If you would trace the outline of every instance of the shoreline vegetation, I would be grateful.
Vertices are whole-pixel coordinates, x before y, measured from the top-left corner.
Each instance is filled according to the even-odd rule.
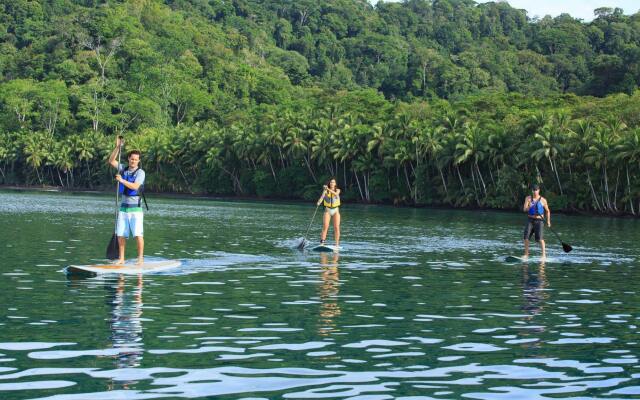
[[[345,202],[437,207],[518,210],[531,182],[539,183],[553,211],[615,215],[640,215],[640,13],[626,16],[622,9],[598,8],[589,24],[565,15],[533,19],[504,3],[477,4],[467,0],[416,0],[372,6],[364,0],[298,0],[294,2],[245,0],[203,2],[146,0],[83,2],[61,0],[53,3],[16,0],[0,12],[0,185],[53,185],[73,190],[104,188],[113,180],[105,162],[118,134],[126,136],[125,150],[140,149],[149,191],[243,198],[315,200],[328,177],[336,176]]]

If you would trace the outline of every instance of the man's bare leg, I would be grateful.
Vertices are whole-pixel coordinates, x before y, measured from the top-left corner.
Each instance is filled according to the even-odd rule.
[[[121,236],[117,236],[118,241],[119,253],[119,259],[113,263],[117,264],[124,264],[125,262],[125,254],[126,238]]]
[[[137,264],[141,266],[144,262],[144,238],[141,236],[136,236],[137,247],[138,253],[138,257]]]
[[[524,241],[524,253],[523,257],[526,258],[530,257],[529,256],[529,241],[530,240],[526,239]]]
[[[541,251],[542,255],[541,254],[542,259],[545,259],[546,257],[546,247],[545,242],[544,240],[540,240]]]

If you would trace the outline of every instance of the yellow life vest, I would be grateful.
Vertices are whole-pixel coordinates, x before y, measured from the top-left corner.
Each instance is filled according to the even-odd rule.
[[[336,208],[340,206],[340,199],[339,195],[335,195],[331,193],[327,192],[326,191],[323,200],[323,205],[328,208]]]

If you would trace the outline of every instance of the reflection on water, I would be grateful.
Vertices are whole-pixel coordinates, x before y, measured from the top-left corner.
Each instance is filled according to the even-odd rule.
[[[107,293],[106,299],[111,308],[111,317],[109,321],[109,325],[111,333],[110,337],[114,348],[125,349],[115,357],[116,368],[136,367],[140,365],[142,360],[143,350],[142,325],[141,318],[143,311],[142,295],[143,287],[143,279],[141,274],[135,277],[120,275],[117,279],[117,285],[106,285]],[[127,290],[125,283],[125,278],[135,279],[135,285]]]
[[[323,252],[320,254],[321,276],[321,282],[319,286],[319,292],[321,303],[319,315],[319,326],[318,333],[322,336],[330,335],[335,332],[339,331],[336,325],[335,319],[341,314],[340,305],[338,300],[340,280],[339,265],[339,253],[335,252],[331,253]]]
[[[522,267],[523,285],[522,293],[524,302],[522,308],[526,315],[523,321],[530,327],[521,333],[522,339],[519,340],[522,347],[541,347],[542,343],[540,337],[546,330],[544,318],[540,321],[536,320],[539,315],[543,314],[546,303],[549,296],[547,290],[548,284],[545,267],[546,269],[545,261],[541,261],[537,264],[530,265],[525,263]]]
[[[546,291],[548,284],[545,268],[545,262],[541,261],[537,266],[530,267],[528,264],[522,265],[523,277],[523,290],[524,304],[522,308],[529,315],[531,320],[537,315],[542,312],[548,295]],[[535,268],[537,272],[531,270]]]
[[[640,233],[636,221],[556,216],[554,220],[564,239],[576,245],[571,255],[563,255],[558,245],[549,242],[549,261],[518,266],[498,261],[520,249],[520,215],[504,213],[438,211],[349,206],[349,220],[343,221],[342,253],[310,253],[293,251],[290,245],[308,223],[309,206],[293,205],[156,199],[146,218],[147,248],[151,257],[183,259],[181,270],[152,275],[66,278],[60,271],[68,264],[89,264],[103,253],[112,228],[111,198],[97,196],[0,193],[0,223],[13,229],[0,230],[3,254],[0,287],[0,400],[44,399],[57,400],[242,398],[247,399],[512,399],[631,399],[640,397],[640,324],[638,283],[640,274],[635,260]],[[593,235],[606,227],[607,235]]]

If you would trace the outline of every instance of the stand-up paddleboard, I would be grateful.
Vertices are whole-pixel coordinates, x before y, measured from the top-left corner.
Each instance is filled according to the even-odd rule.
[[[89,273],[98,274],[141,274],[146,273],[159,272],[173,269],[181,266],[181,261],[177,260],[163,260],[161,261],[147,261],[140,265],[136,265],[135,262],[128,262],[124,264],[104,264],[82,265],[71,265],[66,268],[66,274],[85,274]]]
[[[330,245],[322,244],[316,246],[311,249],[312,251],[321,252],[337,252],[342,248],[334,245]]]

